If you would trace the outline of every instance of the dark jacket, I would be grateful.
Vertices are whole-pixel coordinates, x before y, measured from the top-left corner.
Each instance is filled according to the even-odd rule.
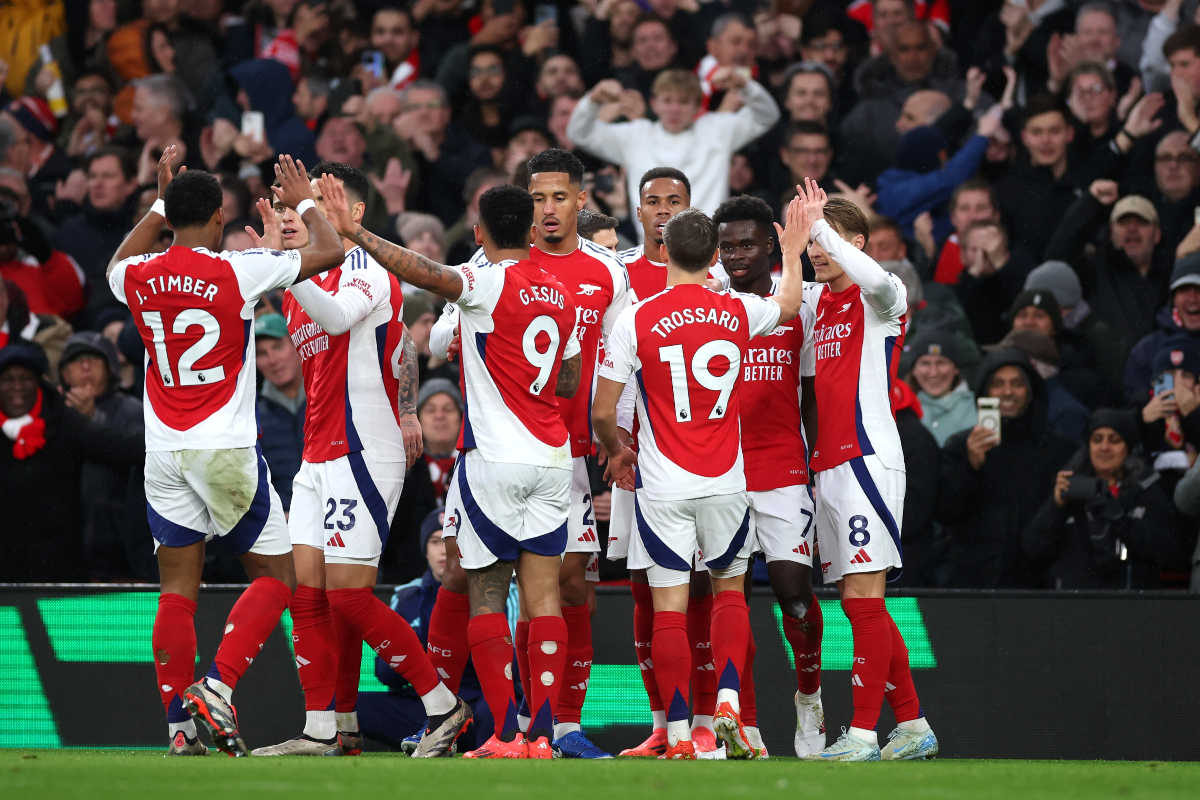
[[[1051,430],[1047,423],[1048,398],[1045,384],[1023,353],[1015,350],[997,350],[987,356],[980,365],[977,387],[985,387],[995,370],[1010,364],[1024,371],[1033,396],[1025,412],[1016,418],[1002,420],[1001,443],[987,452],[982,468],[976,471],[969,462],[966,444],[971,428],[949,438],[941,452],[941,479],[938,495],[937,521],[944,525],[949,540],[950,586],[961,588],[1032,588],[1037,578],[1020,547],[1020,536],[1052,488],[1057,471],[1076,449],[1076,444]]]
[[[1026,161],[1017,166],[996,185],[1000,211],[1011,242],[1018,243],[1027,249],[1039,264],[1064,214],[1077,197],[1078,187],[1069,170],[1061,178],[1055,178],[1049,168],[1033,166]]]
[[[1069,500],[1064,507],[1057,506],[1051,493],[1022,534],[1021,543],[1025,555],[1042,571],[1041,583],[1048,589],[1150,589],[1158,587],[1158,568],[1174,551],[1177,546],[1171,502],[1163,490],[1160,475],[1137,456],[1127,459],[1124,466],[1125,478],[1121,480],[1116,498],[1106,489],[1089,501]],[[1064,468],[1079,476],[1093,476],[1086,444]]]
[[[13,456],[11,440],[0,436],[0,507],[5,510],[0,516],[0,582],[75,582],[87,579],[83,542],[82,468],[86,461],[129,467],[144,460],[145,450],[143,429],[123,431],[88,419],[70,407],[49,383],[42,384],[46,444],[39,452],[21,461]]]
[[[926,211],[934,213],[934,235],[937,240],[942,241],[953,232],[946,205],[956,188],[976,173],[987,149],[988,141],[985,137],[975,136],[948,161],[943,169],[923,174],[914,171],[891,167],[879,175],[876,186],[878,194],[875,211],[900,222],[906,236],[912,236],[912,221]]]
[[[1200,331],[1189,331],[1176,324],[1172,307],[1167,307],[1158,312],[1156,319],[1157,328],[1140,339],[1130,351],[1125,367],[1124,394],[1127,402],[1137,404],[1140,409],[1149,400],[1153,381],[1155,377],[1153,369],[1154,357],[1161,347],[1164,340],[1177,334],[1186,334],[1200,341]]]
[[[1014,245],[1009,248],[1009,258],[1002,268],[986,278],[975,278],[966,268],[961,272],[953,289],[971,325],[976,342],[982,345],[997,343],[1012,327],[1008,315],[1014,301],[1023,290],[1025,279],[1038,263],[1024,247]]]
[[[74,258],[84,273],[89,285],[90,292],[86,308],[73,320],[77,329],[87,329],[99,312],[107,308],[123,308],[122,304],[113,296],[106,278],[107,265],[125,237],[132,228],[132,218],[137,206],[137,193],[133,193],[121,209],[110,211],[96,210],[86,199],[81,213],[65,221],[59,228],[55,236],[53,246]]]
[[[914,395],[910,406],[896,409],[896,421],[903,449],[906,475],[906,488],[901,535],[904,569],[896,584],[902,587],[916,587],[930,585],[931,581],[924,576],[929,567],[934,535],[934,513],[936,509],[939,479],[939,450],[936,439],[924,426],[918,413],[920,406]]]
[[[1123,251],[1114,247],[1106,234],[1092,248],[1087,245],[1106,225],[1111,208],[1103,205],[1089,193],[1085,193],[1069,205],[1046,247],[1045,256],[1046,260],[1063,260],[1070,264],[1079,276],[1085,298],[1096,314],[1126,343],[1135,342],[1154,330],[1156,313],[1168,299],[1168,288],[1174,253],[1159,244],[1150,269],[1144,278]]]
[[[434,214],[447,226],[452,225],[465,211],[463,193],[468,177],[477,167],[493,165],[490,153],[485,147],[472,139],[458,126],[452,124],[447,127],[444,141],[439,149],[439,158],[432,163],[419,151],[415,154],[422,179],[417,205],[419,210]]]
[[[302,401],[294,413],[279,403],[260,393],[257,399],[257,410],[261,434],[260,445],[271,474],[272,482],[285,511],[290,511],[293,479],[300,469],[304,444],[304,420],[306,403]]]
[[[418,458],[405,475],[404,484],[397,511],[393,517],[388,538],[380,562],[380,583],[403,583],[413,579],[414,575],[419,573],[425,559],[420,546],[420,528],[427,515],[440,505],[431,477],[428,465],[424,458]]]
[[[288,68],[278,61],[271,59],[254,59],[237,65],[229,70],[229,74],[247,94],[252,109],[263,113],[265,131],[268,142],[277,154],[288,154],[307,165],[317,163],[314,134],[296,115],[292,101],[294,89]],[[236,121],[240,123],[240,113]]]

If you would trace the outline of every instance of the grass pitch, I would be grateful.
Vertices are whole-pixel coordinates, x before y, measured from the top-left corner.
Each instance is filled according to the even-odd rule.
[[[90,800],[151,798],[161,800],[260,798],[354,798],[414,798],[487,800],[506,797],[621,800],[632,797],[729,798],[885,798],[889,800],[959,798],[986,800],[993,798],[1107,798],[1159,800],[1200,796],[1200,764],[1147,762],[1058,762],[937,760],[928,763],[814,764],[781,758],[763,762],[658,762],[647,760],[524,762],[464,762],[459,759],[415,760],[396,754],[341,758],[252,758],[236,760],[223,756],[166,760],[160,752],[108,750],[0,750],[0,796],[7,800],[77,798]]]

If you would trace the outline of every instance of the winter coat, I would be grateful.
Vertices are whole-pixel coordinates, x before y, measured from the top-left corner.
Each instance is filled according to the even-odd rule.
[[[51,384],[41,383],[46,444],[40,451],[21,461],[14,457],[11,440],[0,436],[0,507],[5,510],[0,516],[0,582],[74,582],[86,580],[87,572],[84,555],[82,485],[83,465],[89,461],[127,468],[144,461],[145,445],[143,429],[122,430],[88,419],[68,406]]]
[[[924,414],[920,421],[934,437],[939,447],[943,446],[950,437],[960,431],[968,430],[974,426],[977,420],[975,397],[964,380],[955,388],[946,394],[936,398],[923,391],[917,392]]]
[[[879,174],[876,185],[877,199],[874,207],[877,213],[890,217],[900,223],[906,236],[913,236],[912,221],[926,211],[934,213],[934,235],[937,240],[942,241],[953,232],[946,205],[956,188],[975,174],[987,149],[988,141],[986,137],[974,136],[948,161],[943,169],[923,174],[913,171],[892,167]]]
[[[1150,589],[1158,587],[1158,567],[1177,549],[1171,501],[1162,489],[1160,475],[1139,457],[1130,457],[1123,466],[1125,476],[1119,483],[1116,498],[1106,489],[1089,501],[1069,500],[1063,508],[1054,502],[1053,492],[1044,502],[1021,536],[1023,553],[1042,571],[1042,585],[1054,589]],[[1094,476],[1086,444],[1065,468],[1077,475]]]
[[[1040,263],[1048,245],[1066,211],[1076,199],[1078,186],[1073,180],[1070,171],[1056,179],[1049,168],[1032,166],[1027,161],[1018,165],[996,185],[1000,211],[1011,243],[1020,244],[1032,254],[1036,263]]]
[[[923,406],[906,383],[896,382],[893,389],[893,406],[904,457],[906,484],[901,535],[903,564],[903,571],[895,583],[907,587],[924,586],[930,583],[924,576],[930,560],[934,536],[934,515],[937,500],[939,479],[939,444],[922,423]],[[904,400],[896,402],[897,389],[901,390]]]
[[[1142,337],[1133,347],[1126,362],[1124,384],[1124,393],[1126,401],[1142,406],[1148,401],[1155,376],[1153,369],[1154,359],[1164,340],[1174,335],[1184,333],[1200,341],[1200,331],[1190,331],[1177,324],[1171,306],[1161,310],[1156,317],[1158,329]]]
[[[1054,432],[1047,423],[1048,396],[1045,384],[1024,355],[1014,350],[996,350],[982,361],[977,387],[986,386],[995,370],[1010,364],[1024,371],[1032,393],[1031,403],[1019,417],[1002,419],[1001,443],[987,452],[982,468],[976,470],[970,465],[966,444],[970,429],[961,431],[950,438],[941,452],[941,473],[936,520],[942,524],[950,541],[948,559],[951,570],[948,585],[959,588],[1032,588],[1037,578],[1021,549],[1020,536],[1053,486],[1056,473],[1077,448],[1075,443]]]
[[[296,114],[292,101],[294,89],[291,76],[286,66],[272,59],[251,59],[230,69],[229,74],[246,93],[252,109],[263,114],[266,139],[277,154],[288,154],[307,165],[315,166],[318,160],[315,149],[315,135]],[[218,105],[218,113],[225,117],[227,113],[223,102]],[[240,123],[240,113],[236,121]]]
[[[401,583],[412,579],[413,575],[425,561],[420,545],[420,529],[426,516],[440,505],[427,463],[424,458],[418,458],[406,474],[401,496],[380,561],[381,582]]]
[[[123,308],[122,304],[113,296],[106,277],[107,265],[125,237],[132,229],[132,218],[137,206],[137,194],[133,193],[121,209],[113,211],[97,210],[86,199],[81,213],[65,221],[59,228],[54,239],[53,246],[73,257],[83,271],[89,285],[90,293],[86,307],[73,321],[77,329],[88,329],[98,312],[108,308]]]
[[[975,340],[981,345],[997,343],[1012,327],[1008,315],[1014,301],[1023,290],[1026,278],[1038,263],[1023,246],[1010,246],[1008,261],[992,275],[982,278],[975,277],[966,269],[959,273],[957,282],[953,288],[971,324]]]
[[[302,401],[294,413],[276,401],[260,393],[257,399],[257,410],[261,433],[260,443],[263,455],[271,474],[272,483],[285,511],[290,511],[293,480],[301,466],[304,443],[304,420],[306,403]]]

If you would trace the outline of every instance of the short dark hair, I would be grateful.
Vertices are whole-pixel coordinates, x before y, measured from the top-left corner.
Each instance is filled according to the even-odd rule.
[[[490,188],[481,196],[479,204],[479,221],[498,249],[517,249],[528,247],[530,230],[533,224],[534,210],[534,202],[532,197],[525,189],[510,185],[501,185]]]
[[[899,238],[904,239],[903,229],[900,224],[895,220],[889,217],[878,215],[873,218],[869,224],[869,232],[873,234],[886,230],[893,231]]]
[[[1027,101],[1022,122],[1022,127],[1033,118],[1040,115],[1050,113],[1059,113],[1066,122],[1071,119],[1068,108],[1061,97],[1046,92],[1042,92],[1033,96]]]
[[[531,181],[533,174],[542,173],[564,173],[568,175],[571,184],[581,185],[583,180],[584,166],[580,159],[572,153],[558,148],[549,148],[528,159],[528,176]]]
[[[367,202],[370,189],[370,183],[366,176],[358,169],[342,163],[323,160],[319,162],[308,173],[311,180],[327,174],[341,181],[352,202]]]
[[[1200,55],[1200,26],[1192,24],[1181,27],[1165,40],[1163,47],[1163,56],[1168,59],[1177,52],[1187,49],[1192,50],[1195,54]]]
[[[652,23],[662,25],[666,30],[672,41],[676,41],[676,37],[667,21],[661,16],[654,13],[648,12],[640,15],[634,23],[630,31],[633,36],[637,29],[645,24]]]
[[[664,243],[667,248],[668,256],[672,263],[688,272],[694,273],[706,270],[711,265],[718,241],[716,225],[702,210],[693,207],[683,210],[669,220],[663,230]]]
[[[785,147],[789,146],[793,137],[799,135],[817,135],[825,137],[829,146],[832,147],[832,138],[827,127],[816,121],[812,120],[798,120],[790,123],[787,128],[786,134],[783,141]]]
[[[376,9],[371,17],[371,25],[378,15],[382,13],[393,13],[403,15],[408,21],[410,27],[417,28],[416,23],[411,12],[408,8],[398,5],[388,4]]]
[[[507,73],[506,53],[503,49],[496,45],[488,44],[482,44],[469,47],[467,61],[468,66],[477,55],[484,53],[490,53],[496,56],[505,67]]]
[[[864,245],[870,234],[870,227],[863,212],[853,201],[839,197],[829,198],[824,210],[824,218],[838,233],[844,236],[848,235],[852,237],[860,234],[864,236]]]
[[[465,183],[463,193],[463,202],[469,204],[474,196],[484,184],[494,181],[497,185],[510,183],[509,176],[503,171],[491,166],[481,166],[472,171],[468,176]]]
[[[591,211],[585,208],[577,211],[577,232],[585,239],[592,240],[595,234],[603,230],[615,230],[619,223],[616,218],[604,214]]]
[[[982,191],[987,193],[991,204],[995,211],[999,208],[998,196],[993,185],[984,179],[973,179],[965,182],[956,187],[947,206],[948,211],[953,212],[962,193],[969,191]]]
[[[761,224],[770,236],[774,236],[774,214],[769,204],[764,200],[755,196],[743,194],[726,200],[719,205],[712,218],[713,224],[717,226],[726,223],[742,221],[751,221]]]
[[[96,160],[107,157],[113,157],[117,159],[124,177],[127,181],[137,177],[137,165],[132,155],[126,149],[116,146],[105,146],[96,150],[87,157],[84,168],[89,169]]]
[[[223,205],[223,196],[221,187],[216,177],[206,171],[198,170],[189,170],[174,177],[168,185],[163,197],[167,222],[176,230],[204,226]]]
[[[664,178],[676,180],[682,183],[687,191],[690,202],[692,188],[689,180],[685,173],[678,169],[669,167],[655,167],[645,172],[642,176],[638,184],[639,197],[646,184],[651,181]]]

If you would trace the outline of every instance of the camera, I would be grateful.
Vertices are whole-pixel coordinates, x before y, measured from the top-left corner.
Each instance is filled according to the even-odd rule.
[[[1087,502],[1109,491],[1107,481],[1092,476],[1074,475],[1069,478],[1069,486],[1062,496],[1067,500]]]

